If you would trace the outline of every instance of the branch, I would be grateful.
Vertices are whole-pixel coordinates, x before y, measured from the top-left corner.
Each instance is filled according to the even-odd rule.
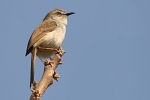
[[[30,97],[30,100],[40,100],[46,90],[49,86],[53,84],[53,77],[57,82],[59,77],[60,77],[58,73],[55,71],[59,64],[61,64],[61,59],[65,52],[62,50],[58,53],[60,54],[55,54],[55,56],[50,60],[46,60],[44,61],[44,65],[45,65],[43,74],[41,80],[38,82],[34,81],[33,86],[35,87],[31,90],[32,92],[32,93]]]

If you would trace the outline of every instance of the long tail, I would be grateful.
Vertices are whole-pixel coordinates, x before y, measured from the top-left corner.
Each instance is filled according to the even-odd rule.
[[[31,58],[31,64],[30,77],[30,87],[31,89],[31,85],[33,84],[34,79],[34,75],[35,63],[36,59],[37,49],[35,48],[33,48]]]

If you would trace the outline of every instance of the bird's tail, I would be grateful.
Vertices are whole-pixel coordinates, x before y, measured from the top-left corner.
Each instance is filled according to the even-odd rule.
[[[35,48],[33,48],[31,58],[31,64],[30,77],[30,87],[31,89],[31,85],[33,84],[34,79],[34,75],[35,65],[36,57],[37,49]]]

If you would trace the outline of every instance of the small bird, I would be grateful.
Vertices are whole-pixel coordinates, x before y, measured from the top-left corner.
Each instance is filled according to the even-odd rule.
[[[40,60],[46,59],[53,55],[59,49],[61,49],[61,46],[63,41],[65,37],[67,21],[68,16],[76,13],[73,12],[67,13],[63,10],[58,8],[56,9],[51,11],[47,14],[43,20],[43,21],[33,32],[28,42],[27,48],[25,57],[26,56],[30,53],[31,53],[31,65],[30,82],[30,87],[32,86],[34,79],[34,74],[35,64],[36,56],[38,56]]]

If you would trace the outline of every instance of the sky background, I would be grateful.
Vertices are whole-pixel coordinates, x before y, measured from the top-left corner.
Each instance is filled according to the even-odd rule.
[[[67,52],[63,57],[63,65],[59,65],[57,71],[60,75],[59,82],[54,81],[54,84],[49,87],[43,96],[42,100],[150,100],[150,0],[79,0],[63,0],[59,1],[55,0],[13,0],[0,0],[0,47],[1,45],[0,54],[0,100],[20,100],[28,100],[31,94],[29,86],[30,68],[30,55],[25,57],[26,46],[30,36],[35,28],[40,24],[47,13],[56,8],[60,8],[68,12],[75,12],[76,14],[69,16],[68,21],[66,37],[63,43],[63,49]],[[36,67],[35,78],[38,82],[43,72],[43,65],[39,59],[36,60]]]

